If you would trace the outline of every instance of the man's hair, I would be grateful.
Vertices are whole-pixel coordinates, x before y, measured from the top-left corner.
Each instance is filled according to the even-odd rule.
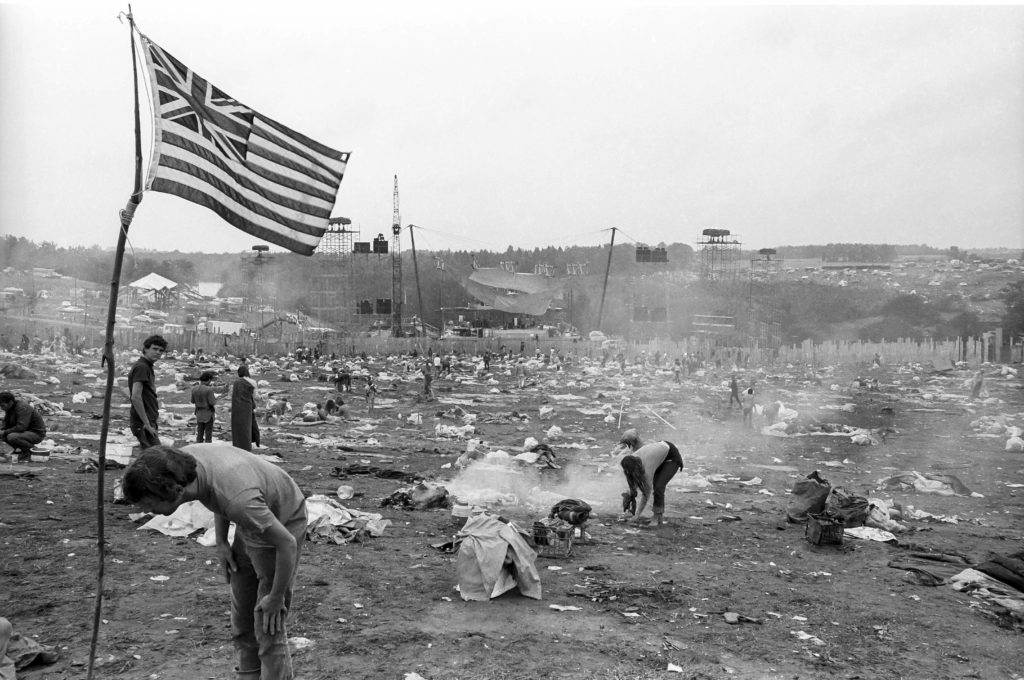
[[[144,450],[137,459],[125,471],[122,482],[122,489],[126,500],[130,503],[135,504],[144,497],[149,496],[165,501],[172,502],[178,498],[182,489],[197,478],[195,458],[183,451],[168,446],[158,445]]]
[[[143,343],[143,349],[149,349],[153,344],[166,350],[168,346],[167,342],[159,333],[146,338]]]
[[[641,443],[637,430],[633,428],[631,428],[622,433],[619,443],[626,446],[635,451],[636,449],[640,447]]]
[[[240,364],[237,370],[237,375],[240,377],[246,377],[250,376],[249,367],[245,364]]]
[[[199,378],[201,382],[208,382],[212,380],[215,376],[214,372],[210,371],[204,371]]]
[[[634,455],[627,455],[622,458],[620,463],[625,475],[631,496],[635,497],[636,491],[639,490],[645,494],[649,494],[651,490],[645,475],[643,464],[640,458]]]
[[[0,393],[0,403],[6,403],[4,404],[14,403],[15,399],[14,395],[10,392],[5,391]]]

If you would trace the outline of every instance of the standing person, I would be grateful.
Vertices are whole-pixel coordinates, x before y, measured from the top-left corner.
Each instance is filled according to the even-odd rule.
[[[978,399],[984,386],[984,376],[982,370],[978,370],[972,380],[971,385],[971,393],[970,395],[972,399]]]
[[[751,383],[750,387],[745,391],[742,398],[743,425],[749,429],[752,429],[752,420],[753,412],[756,401],[754,394],[754,383]]]
[[[428,400],[432,398],[432,390],[431,385],[433,378],[433,370],[430,362],[428,361],[424,363],[422,370],[424,380],[423,397]]]
[[[205,370],[200,376],[200,384],[192,389],[190,402],[195,405],[195,413],[197,424],[197,443],[210,443],[212,439],[213,426],[215,417],[215,408],[216,396],[210,383],[214,377],[214,372]]]
[[[127,501],[146,511],[169,516],[183,503],[196,500],[214,513],[216,544],[231,590],[231,627],[238,656],[237,677],[242,680],[292,680],[293,674],[285,626],[306,526],[305,497],[292,478],[280,468],[236,447],[219,444],[192,444],[179,449],[159,445],[146,451],[125,471],[123,489]],[[228,542],[229,522],[237,525],[233,543]]]
[[[731,410],[734,399],[738,406],[743,407],[743,404],[740,398],[738,381],[735,374],[732,374],[730,382],[730,394],[729,407]]]
[[[231,386],[231,423],[232,445],[247,451],[251,451],[253,444],[260,445],[260,433],[255,417],[256,381],[251,378],[249,369],[246,364],[241,364],[237,370],[238,377]]]
[[[156,391],[154,365],[163,356],[167,349],[167,341],[160,335],[152,335],[144,340],[142,354],[130,370],[128,376],[128,387],[130,395],[130,429],[143,449],[159,444],[158,427],[159,403]]]
[[[368,414],[373,416],[375,400],[377,391],[377,387],[373,380],[372,375],[366,375],[365,396],[368,408]]]
[[[680,359],[676,358],[672,367],[673,374],[675,383],[680,385],[681,381],[682,366]]]
[[[336,386],[339,393],[351,393],[351,372],[346,364],[340,367],[340,368],[335,379]]]
[[[22,400],[16,400],[13,394],[5,391],[0,393],[0,409],[4,410],[3,428],[0,432],[0,440],[11,446],[16,454],[18,462],[30,462],[32,447],[42,441],[46,433],[45,424],[39,412],[26,401]]]
[[[526,370],[524,361],[521,357],[514,366],[513,371],[513,378],[516,380],[518,389],[522,389],[525,387],[526,375]]]
[[[663,522],[665,489],[673,476],[683,468],[683,462],[676,446],[669,441],[660,441],[642,445],[636,430],[631,429],[624,432],[618,446],[629,451],[620,461],[628,486],[628,491],[623,493],[623,512],[629,512],[635,520],[639,519],[650,498],[653,494],[652,512],[656,525],[660,526]],[[638,490],[642,496],[638,506],[636,499]]]
[[[483,360],[484,370],[489,372],[490,368],[491,354],[489,350],[485,350],[482,358]]]

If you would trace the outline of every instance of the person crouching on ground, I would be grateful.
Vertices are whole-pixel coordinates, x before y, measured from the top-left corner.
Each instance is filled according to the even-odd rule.
[[[626,431],[620,440],[620,446],[630,451],[620,461],[629,490],[623,493],[623,512],[631,514],[635,522],[639,519],[653,494],[652,512],[655,523],[660,526],[663,522],[665,489],[673,476],[684,466],[678,449],[672,442],[660,441],[642,445],[636,431],[631,429]],[[638,506],[636,499],[638,490],[642,496]]]
[[[12,392],[0,392],[0,409],[4,410],[3,428],[0,432],[0,440],[10,445],[17,455],[17,462],[30,462],[32,447],[42,441],[46,433],[46,428],[42,417],[39,412],[26,401],[15,399]]]
[[[169,516],[185,502],[197,500],[215,514],[216,546],[231,588],[231,626],[238,657],[237,678],[248,680],[291,680],[293,676],[285,624],[306,527],[305,497],[293,479],[279,467],[235,446],[203,443],[177,449],[158,445],[145,450],[125,471],[123,486],[126,501],[146,511]],[[234,542],[228,543],[229,522],[237,524]]]

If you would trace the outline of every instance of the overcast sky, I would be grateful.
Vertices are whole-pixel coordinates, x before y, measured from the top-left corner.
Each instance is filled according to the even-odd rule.
[[[399,174],[402,222],[418,224],[417,247],[466,249],[602,243],[612,225],[622,228],[625,240],[695,243],[703,227],[729,228],[751,247],[832,242],[927,243],[939,247],[1024,246],[1024,7],[669,7],[662,3],[446,3],[162,2],[136,0],[132,5],[140,30],[201,75],[246,105],[339,150],[353,152],[333,214],[350,217],[366,240],[391,226],[393,174]],[[84,1],[0,4],[0,232],[71,245],[113,246],[134,173],[131,64],[127,26],[116,17],[128,4]],[[129,233],[134,248],[240,251],[258,242],[205,209],[167,194],[147,192]]]

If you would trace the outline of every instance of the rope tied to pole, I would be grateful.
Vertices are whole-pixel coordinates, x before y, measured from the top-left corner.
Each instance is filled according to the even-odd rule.
[[[126,207],[119,212],[119,214],[122,226],[127,229],[127,228],[131,223],[139,203],[133,200],[134,197],[127,202]]]

